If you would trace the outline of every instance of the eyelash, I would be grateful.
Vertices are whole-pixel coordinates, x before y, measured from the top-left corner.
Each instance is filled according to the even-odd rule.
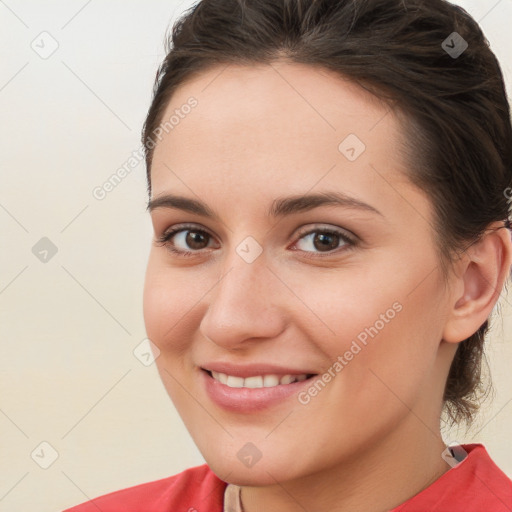
[[[344,231],[334,228],[314,228],[303,232],[299,232],[297,241],[308,235],[315,233],[334,234],[339,236],[341,240],[347,246],[342,246],[330,251],[324,253],[320,252],[302,251],[308,258],[327,257],[342,251],[348,250],[355,247],[358,241],[354,235],[349,235]],[[183,231],[192,231],[198,233],[205,234],[210,237],[214,238],[209,232],[203,229],[199,229],[196,225],[183,224],[169,230],[156,239],[157,246],[166,246],[170,252],[183,257],[191,257],[195,256],[201,252],[201,250],[192,251],[178,250],[168,243],[173,236]]]

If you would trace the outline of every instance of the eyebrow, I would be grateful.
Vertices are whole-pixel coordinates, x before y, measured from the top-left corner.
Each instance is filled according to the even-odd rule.
[[[310,210],[322,206],[337,206],[369,212],[383,216],[382,213],[372,206],[357,199],[338,192],[322,192],[313,194],[301,195],[297,195],[275,199],[267,212],[267,216],[272,217],[281,217]],[[178,209],[217,220],[220,220],[218,215],[204,203],[202,201],[171,194],[165,194],[149,201],[146,208],[149,212],[161,208]]]

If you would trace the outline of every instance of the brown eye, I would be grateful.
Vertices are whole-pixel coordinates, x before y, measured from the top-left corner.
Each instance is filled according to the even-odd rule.
[[[191,249],[199,250],[204,248],[208,246],[209,235],[203,232],[187,230],[186,233],[189,233],[185,237],[185,244]]]
[[[166,232],[157,239],[157,244],[164,246],[175,254],[186,256],[194,255],[195,253],[199,253],[204,249],[211,247],[211,243],[214,238],[209,233],[194,226],[184,226],[182,225]]]
[[[300,250],[313,255],[321,253],[325,253],[327,254],[337,252],[336,250],[340,250],[347,249],[355,245],[356,241],[348,234],[336,229],[327,229],[316,229],[310,230],[302,234],[295,245]]]
[[[320,251],[332,250],[337,248],[339,244],[339,238],[340,238],[337,234],[331,233],[318,233],[313,239],[313,243],[314,247]]]

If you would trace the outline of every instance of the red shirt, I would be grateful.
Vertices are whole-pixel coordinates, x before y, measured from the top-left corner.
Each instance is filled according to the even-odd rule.
[[[512,481],[497,467],[482,444],[461,445],[468,454],[466,458],[453,467],[427,488],[389,512],[512,512]],[[176,475],[107,494],[66,510],[65,512],[223,512],[223,498],[227,483],[221,480],[204,464],[186,470]]]

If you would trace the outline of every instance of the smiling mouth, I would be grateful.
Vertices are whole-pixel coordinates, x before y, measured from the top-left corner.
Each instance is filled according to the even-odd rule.
[[[244,377],[234,376],[219,372],[202,369],[207,373],[215,380],[231,388],[247,388],[252,389],[274,387],[291,384],[309,379],[317,375],[318,374],[304,374],[294,375],[290,374],[280,375],[274,374],[256,375],[248,377]]]

